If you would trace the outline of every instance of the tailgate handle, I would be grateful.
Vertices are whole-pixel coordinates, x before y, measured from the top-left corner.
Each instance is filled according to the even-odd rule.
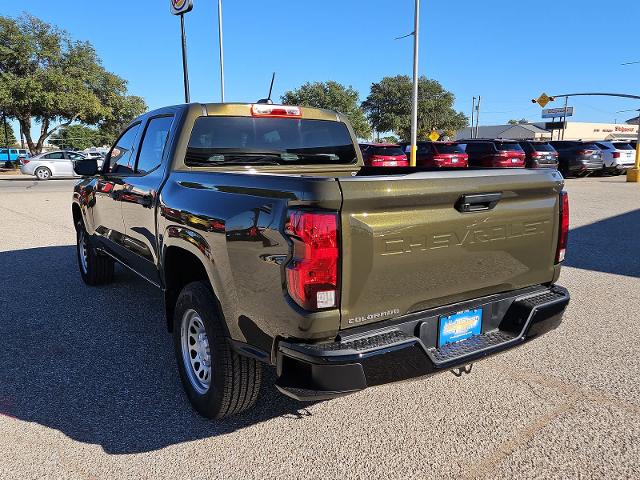
[[[470,213],[490,210],[494,208],[501,198],[502,194],[498,192],[499,193],[473,194],[468,194],[462,195],[456,203],[455,208],[462,213]]]

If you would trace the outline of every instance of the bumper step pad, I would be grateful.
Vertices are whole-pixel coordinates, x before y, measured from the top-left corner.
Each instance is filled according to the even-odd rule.
[[[461,358],[466,357],[474,353],[507,343],[517,338],[517,336],[507,332],[496,330],[480,335],[474,336],[462,341],[445,345],[439,348],[433,348],[426,350],[436,365],[446,363]]]

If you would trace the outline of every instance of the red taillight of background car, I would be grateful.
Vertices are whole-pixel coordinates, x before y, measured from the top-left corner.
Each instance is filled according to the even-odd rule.
[[[285,227],[285,233],[291,238],[293,245],[293,256],[286,269],[288,293],[295,302],[306,310],[315,310],[338,307],[338,268],[339,256],[338,233],[338,217],[336,213],[302,211],[289,211],[288,221]]]
[[[568,237],[569,225],[569,210],[568,195],[566,191],[561,191],[560,196],[559,229],[558,242],[556,254],[556,264],[564,261],[565,257]]]
[[[620,158],[621,155],[620,152],[613,152],[613,158]]]

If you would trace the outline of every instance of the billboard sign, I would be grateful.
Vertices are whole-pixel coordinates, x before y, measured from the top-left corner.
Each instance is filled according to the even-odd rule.
[[[546,109],[542,110],[542,118],[549,118],[569,116],[573,116],[574,108],[572,107],[567,107],[565,116],[565,108],[563,107],[561,108],[556,108]]]
[[[170,0],[170,6],[172,15],[182,15],[192,10],[193,6],[193,0]]]

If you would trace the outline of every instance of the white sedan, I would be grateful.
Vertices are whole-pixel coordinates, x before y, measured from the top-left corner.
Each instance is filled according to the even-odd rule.
[[[60,150],[50,152],[42,153],[28,159],[22,159],[20,169],[22,174],[29,175],[33,175],[40,180],[47,180],[51,178],[66,177],[78,177],[73,170],[73,165],[74,161],[86,160],[85,156],[77,152]],[[102,161],[101,158],[98,162],[98,166],[101,167]]]

